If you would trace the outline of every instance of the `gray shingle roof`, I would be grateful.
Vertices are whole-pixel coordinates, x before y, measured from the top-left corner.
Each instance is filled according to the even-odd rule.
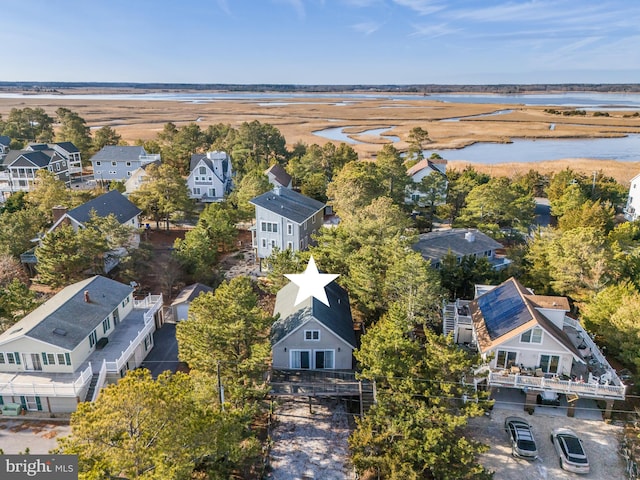
[[[420,235],[418,241],[413,245],[413,249],[418,252],[427,260],[435,262],[444,257],[450,251],[457,256],[465,256],[496,249],[503,248],[501,244],[478,230],[471,230],[463,228],[451,229],[431,232]],[[474,238],[471,242],[465,236]]]
[[[99,217],[106,217],[113,213],[118,220],[122,224],[130,220],[142,212],[141,210],[125,197],[117,190],[112,190],[78,207],[69,211],[67,215],[71,217],[80,223],[84,224],[89,220],[91,211],[94,210]]]
[[[57,142],[56,144],[69,153],[78,153],[80,152],[78,148],[71,142]]]
[[[84,340],[134,289],[129,286],[101,276],[95,276],[86,280],[70,285],[21,320],[0,336],[0,344],[16,339],[21,335],[66,349],[72,350]],[[84,297],[85,290],[89,295],[90,302],[85,302]]]
[[[292,178],[285,170],[281,165],[276,163],[270,167],[265,171],[265,175],[271,173],[276,181],[285,188],[291,183]]]
[[[146,152],[142,146],[117,146],[109,145],[105,146],[92,157],[90,161],[138,161],[141,154],[146,156]]]
[[[10,151],[4,164],[9,165],[15,161],[22,157],[32,164],[41,168],[47,167],[52,160],[53,157],[60,157],[51,150],[39,151],[26,151]],[[9,156],[12,156],[13,160],[8,163]]]
[[[10,144],[10,137],[6,136],[0,136],[0,144],[4,145],[8,147]]]
[[[300,224],[312,216],[317,212],[323,209],[325,205],[323,203],[286,188],[277,187],[270,191],[265,193],[250,200],[251,204],[264,208],[294,222]]]
[[[353,325],[353,321],[347,292],[334,281],[325,287],[326,292],[330,307],[315,298],[311,297],[297,305],[294,305],[298,291],[298,287],[295,283],[291,282],[281,289],[276,296],[274,315],[280,314],[280,318],[271,327],[271,342],[273,346],[291,332],[310,320],[315,319],[334,332],[347,343],[356,348],[356,340]]]
[[[184,288],[172,303],[172,306],[180,304],[186,302],[191,302],[202,293],[212,292],[213,288],[200,283],[195,283]]]

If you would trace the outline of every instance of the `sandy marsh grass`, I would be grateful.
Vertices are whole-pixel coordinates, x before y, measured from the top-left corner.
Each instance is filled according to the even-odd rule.
[[[0,99],[0,115],[6,118],[11,108],[40,107],[53,117],[57,108],[66,107],[81,115],[92,129],[107,125],[115,129],[126,141],[132,143],[138,139],[153,139],[168,121],[182,126],[196,121],[204,129],[213,124],[223,123],[235,126],[255,120],[273,125],[281,131],[290,147],[298,142],[322,145],[329,141],[311,132],[336,127],[349,127],[345,133],[364,143],[352,145],[362,159],[372,158],[383,145],[392,141],[384,136],[398,136],[401,140],[393,145],[400,149],[406,149],[408,135],[411,129],[418,126],[428,131],[433,143],[428,146],[433,149],[460,148],[478,142],[509,142],[513,138],[590,138],[620,136],[640,133],[640,118],[624,118],[635,111],[611,110],[608,117],[578,116],[553,115],[544,111],[548,107],[498,104],[472,104],[448,103],[432,100],[427,97],[423,100],[348,99],[326,96],[298,98],[284,101],[280,99],[221,100],[199,103],[190,103],[181,101],[68,99],[61,95],[54,99],[43,99],[27,96],[14,99]],[[527,171],[532,168],[546,173],[569,167],[590,174],[595,170],[601,170],[626,184],[640,169],[639,163],[575,159],[551,162],[491,165],[473,164],[477,169],[498,174],[510,174]],[[379,137],[357,135],[362,131],[384,127],[394,127]],[[483,117],[463,118],[496,112],[508,109],[512,112]],[[466,162],[451,162],[451,168],[463,166]],[[440,121],[460,117],[460,121]]]

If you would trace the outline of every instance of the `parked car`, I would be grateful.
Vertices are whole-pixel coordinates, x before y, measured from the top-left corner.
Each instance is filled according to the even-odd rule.
[[[553,430],[551,436],[551,440],[560,458],[560,465],[562,469],[575,473],[586,474],[590,472],[590,465],[581,440],[570,428],[558,428]]]
[[[547,391],[543,391],[542,393],[537,395],[537,404],[541,405],[554,406],[560,406],[560,399],[558,394],[554,392]]]
[[[519,417],[511,416],[506,418],[505,419],[504,429],[510,437],[512,449],[512,456],[533,460],[537,458],[538,452],[535,440],[529,422]]]

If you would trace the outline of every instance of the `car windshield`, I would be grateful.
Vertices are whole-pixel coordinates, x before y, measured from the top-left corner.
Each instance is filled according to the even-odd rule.
[[[569,460],[575,463],[589,463],[585,455],[580,442],[576,437],[570,436],[562,435],[558,437]]]

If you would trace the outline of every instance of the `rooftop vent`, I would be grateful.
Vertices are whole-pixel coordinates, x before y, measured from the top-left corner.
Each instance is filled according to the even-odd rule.
[[[475,236],[474,232],[469,231],[465,233],[465,240],[470,243],[474,242],[475,240]]]
[[[86,303],[90,303],[90,299],[89,292],[90,291],[86,290],[84,292],[84,300]]]
[[[54,328],[53,331],[54,334],[61,336],[65,336],[67,335],[67,331],[61,328]]]

